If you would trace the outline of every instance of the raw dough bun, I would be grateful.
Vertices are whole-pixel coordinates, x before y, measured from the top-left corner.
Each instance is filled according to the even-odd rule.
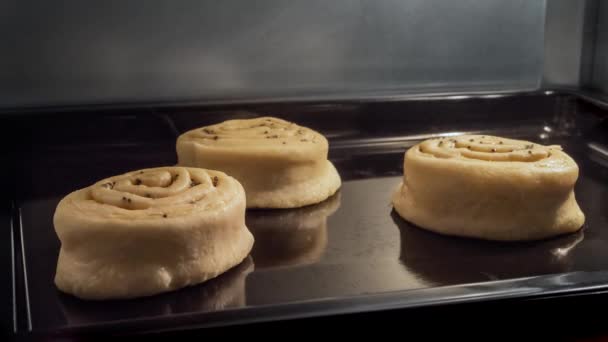
[[[236,178],[243,186],[246,192],[247,208],[294,208],[321,202],[335,193],[341,185],[341,179],[333,164],[327,160],[328,152],[328,140],[317,132],[284,120],[270,117],[261,117],[252,119],[230,120],[218,124],[192,130],[183,134],[178,138],[176,146],[179,164],[185,166],[203,167],[222,171]]]
[[[94,324],[100,321],[112,321],[118,319],[149,318],[149,317],[175,315],[194,312],[220,311],[226,309],[245,307],[247,303],[246,298],[246,283],[248,275],[253,272],[255,267],[252,259],[249,255],[243,262],[217,277],[197,286],[192,286],[173,292],[160,295],[132,300],[120,300],[96,302],[83,305],[81,300],[70,296],[63,296],[59,298],[59,304],[66,320],[71,325],[83,325]]]
[[[243,188],[236,180],[221,172],[194,168],[174,167],[163,167],[136,171],[102,180],[91,186],[71,193],[60,201],[54,216],[55,230],[61,242],[61,247],[56,272],[55,283],[60,290],[85,299],[131,298],[156,294],[203,282],[217,276],[238,264],[247,257],[255,240],[245,224],[245,197]]]
[[[340,193],[338,192],[324,202],[314,205],[301,208],[291,209],[252,210],[247,212],[246,219],[247,224],[256,239],[256,244],[251,253],[258,269],[280,267],[287,267],[300,266],[314,263],[320,260],[327,246],[327,219],[340,207]]]
[[[577,231],[582,227],[585,218],[576,201],[573,189],[578,177],[578,165],[558,146],[543,146],[526,141],[514,140],[491,136],[465,135],[449,139],[435,139],[427,140],[409,149],[405,154],[403,182],[393,196],[394,208],[401,217],[420,227],[444,234],[495,240],[534,240]]]

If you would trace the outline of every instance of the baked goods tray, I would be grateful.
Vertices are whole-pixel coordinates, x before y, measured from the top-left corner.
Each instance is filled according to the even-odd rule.
[[[574,94],[536,92],[523,94],[491,94],[472,96],[447,96],[313,102],[285,102],[217,105],[191,104],[32,110],[2,117],[7,134],[20,138],[12,157],[13,216],[12,227],[19,242],[15,245],[24,262],[15,264],[23,288],[17,290],[18,326],[23,333],[58,334],[143,332],[230,325],[352,313],[414,308],[452,303],[490,301],[507,298],[531,298],[608,290],[608,216],[604,206],[608,201],[608,117],[604,110]],[[119,301],[83,301],[57,291],[53,282],[59,247],[51,219],[60,198],[99,179],[131,170],[176,163],[175,138],[183,131],[230,118],[273,115],[316,129],[330,140],[330,156],[344,180],[340,192],[321,204],[292,210],[249,210],[246,220],[256,239],[252,255],[240,265],[208,283],[152,297]],[[399,218],[392,210],[390,196],[401,179],[404,152],[415,143],[431,137],[473,132],[561,145],[581,167],[575,193],[586,218],[585,228],[576,233],[536,242],[500,243],[442,236],[419,229]]]

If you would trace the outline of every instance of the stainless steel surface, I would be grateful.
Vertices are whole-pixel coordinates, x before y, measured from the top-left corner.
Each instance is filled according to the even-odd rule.
[[[271,97],[332,96],[397,91],[401,93],[494,90],[530,90],[538,87],[542,74],[545,1],[511,0],[460,1],[436,0],[281,1],[277,0],[245,1],[102,1],[88,2],[63,0],[52,2],[9,1],[2,4],[0,34],[5,48],[0,60],[0,107],[178,100],[194,99],[219,101]]]
[[[593,5],[594,0],[547,0],[546,10],[544,40],[543,78],[542,82],[544,88],[565,86],[569,87],[577,87],[581,79],[581,65],[585,34],[585,20],[589,18],[586,11]]]
[[[582,43],[580,66],[580,74],[579,81],[576,87],[580,89],[589,87],[593,77],[595,47],[597,36],[597,32],[599,16],[598,14],[601,2],[600,0],[585,0],[585,10],[583,22]],[[570,88],[575,87],[572,84]]]
[[[602,92],[606,96],[608,93],[608,3],[605,1],[600,1],[599,5],[597,23],[597,30],[595,42],[595,52],[593,62],[593,73],[591,79],[591,87],[596,90]]]
[[[595,105],[603,109],[608,110],[608,94],[597,92],[599,91],[581,90],[564,90],[566,89],[557,91],[557,93],[564,94],[569,94],[575,96]]]

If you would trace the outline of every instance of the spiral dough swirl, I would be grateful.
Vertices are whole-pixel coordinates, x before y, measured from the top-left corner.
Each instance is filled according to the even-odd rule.
[[[57,206],[54,217],[55,230],[61,243],[55,279],[56,286],[63,291],[87,299],[132,298],[160,293],[203,282],[219,275],[238,264],[247,257],[253,245],[253,237],[245,224],[245,191],[237,180],[219,171],[180,167],[161,167],[135,171],[102,180],[86,188],[78,190],[64,197]]]
[[[418,148],[421,153],[428,154],[440,158],[454,158],[484,161],[513,162],[517,161],[522,162],[536,162],[551,157],[553,150],[562,150],[560,146],[545,146],[524,141],[503,138],[491,136],[469,135],[452,138],[444,138],[427,140],[419,144]]]
[[[299,156],[310,155],[314,158],[326,157],[328,146],[327,139],[317,132],[306,127],[300,126],[294,123],[273,117],[260,117],[255,119],[231,120],[197,129],[187,132],[180,140],[194,141],[200,145],[218,148],[238,148],[244,151],[253,150],[261,150],[282,155],[296,152]]]
[[[189,211],[204,210],[214,210],[231,201],[239,189],[234,181],[222,172],[194,168],[172,167],[160,168],[136,171],[102,180],[93,185],[90,190],[91,205],[98,204],[114,207],[112,214],[120,216],[124,214],[131,218],[161,217],[165,218],[187,214]]]

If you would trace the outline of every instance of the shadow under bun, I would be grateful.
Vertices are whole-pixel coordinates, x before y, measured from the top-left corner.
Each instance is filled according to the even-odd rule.
[[[242,307],[246,305],[246,278],[254,269],[254,264],[251,257],[247,257],[243,262],[221,275],[202,284],[188,287],[175,291],[150,297],[139,298],[126,300],[111,300],[100,302],[85,301],[72,296],[60,293],[59,299],[66,321],[71,325],[87,324],[96,322],[157,316],[196,311],[198,312],[211,311],[234,307]]]
[[[274,267],[294,266],[314,263],[320,259],[327,245],[327,218],[335,212],[340,206],[340,191],[322,203],[295,209],[280,209],[248,210],[246,217],[246,223],[255,238],[255,243],[252,251],[252,255],[258,269]]]
[[[584,239],[584,230],[578,232],[540,241],[510,243],[488,241],[442,235],[419,228],[402,219],[394,210],[391,214],[400,231],[401,243],[400,260],[406,268],[416,274],[423,280],[434,285],[446,285],[523,277],[535,275],[567,272],[571,266],[571,253],[577,244]]]

